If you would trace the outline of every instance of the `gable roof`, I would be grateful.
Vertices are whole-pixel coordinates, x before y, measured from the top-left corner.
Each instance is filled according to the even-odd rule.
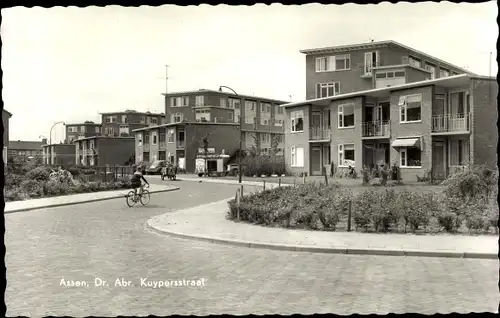
[[[445,65],[450,66],[459,70],[465,73],[473,75],[478,75],[474,73],[463,68],[457,66],[451,63],[435,57],[423,52],[402,44],[398,42],[391,40],[382,41],[363,43],[327,47],[308,49],[299,50],[300,53],[307,54],[327,53],[355,51],[356,50],[372,49],[391,46],[410,51],[436,61]]]

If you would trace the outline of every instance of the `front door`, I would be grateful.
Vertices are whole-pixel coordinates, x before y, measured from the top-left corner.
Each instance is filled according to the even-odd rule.
[[[317,147],[312,147],[311,150],[311,175],[320,175],[322,174],[321,163],[321,148]]]
[[[445,152],[445,142],[443,141],[434,141],[432,144],[432,174],[434,179],[436,179],[441,180],[446,178],[445,164],[444,160]]]

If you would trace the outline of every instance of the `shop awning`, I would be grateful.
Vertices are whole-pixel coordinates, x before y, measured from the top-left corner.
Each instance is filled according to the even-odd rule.
[[[395,148],[406,147],[413,147],[420,148],[419,138],[398,138],[392,142],[391,147]]]

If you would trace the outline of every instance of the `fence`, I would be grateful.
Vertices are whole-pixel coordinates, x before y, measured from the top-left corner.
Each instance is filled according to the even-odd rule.
[[[134,172],[134,168],[131,166],[72,166],[67,168],[73,175],[78,174],[78,176],[81,180],[86,182],[101,181],[107,182],[116,180],[120,178],[129,178]],[[59,166],[48,166],[56,170],[57,170]]]

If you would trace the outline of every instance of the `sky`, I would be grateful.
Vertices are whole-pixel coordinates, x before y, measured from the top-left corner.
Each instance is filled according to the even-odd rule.
[[[40,140],[40,136],[49,137],[50,128],[55,122],[78,123],[88,120],[100,122],[100,113],[134,109],[138,111],[165,112],[162,93],[203,88],[217,90],[220,85],[230,86],[238,93],[286,100],[300,101],[305,99],[305,56],[298,51],[302,49],[388,40],[393,40],[482,75],[490,75],[490,52],[492,52],[491,75],[497,75],[496,48],[498,29],[496,21],[498,11],[496,1],[476,4],[468,3],[431,2],[366,5],[327,5],[313,4],[297,6],[285,6],[280,4],[247,6],[207,5],[181,7],[170,5],[158,7],[126,7],[114,6],[78,8],[74,7],[36,8],[16,7],[2,10],[1,36],[2,40],[3,98],[5,109],[13,113],[10,123],[10,140]],[[53,143],[64,139],[64,126],[59,124],[52,131]],[[165,64],[170,65],[166,82]]]

